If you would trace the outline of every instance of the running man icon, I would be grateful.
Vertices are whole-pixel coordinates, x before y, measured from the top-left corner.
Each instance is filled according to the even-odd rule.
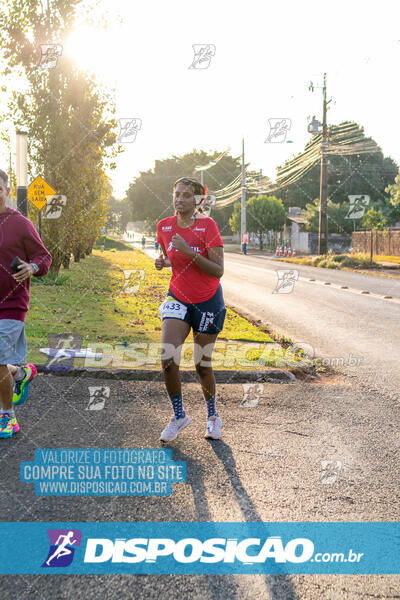
[[[47,532],[50,539],[50,548],[46,559],[42,566],[43,567],[65,567],[70,565],[73,559],[75,550],[74,546],[80,546],[82,535],[80,530],[48,530]]]
[[[67,535],[60,535],[56,542],[57,548],[53,554],[46,562],[47,565],[50,566],[50,562],[57,557],[61,558],[63,556],[67,555],[72,554],[72,550],[66,546],[69,544],[72,545],[78,540],[70,539],[74,536],[73,531],[69,531]],[[60,543],[61,538],[63,541]]]

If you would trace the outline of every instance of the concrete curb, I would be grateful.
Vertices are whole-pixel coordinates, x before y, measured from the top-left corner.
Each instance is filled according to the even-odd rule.
[[[102,379],[126,380],[135,381],[163,381],[162,371],[158,370],[130,369],[94,369],[82,367],[74,367],[69,370],[61,371],[46,370],[44,365],[36,365],[38,373],[49,374],[58,376],[79,377]],[[260,382],[287,383],[299,381],[293,373],[279,369],[269,369],[264,371],[241,371],[215,370],[214,372],[217,383],[231,383]],[[180,372],[182,381],[185,383],[198,382],[196,370],[188,371],[184,370]]]

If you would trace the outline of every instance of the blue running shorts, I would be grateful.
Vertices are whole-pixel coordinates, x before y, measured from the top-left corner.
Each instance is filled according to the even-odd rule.
[[[167,298],[160,307],[160,315],[162,319],[173,318],[187,322],[195,332],[213,334],[220,333],[223,328],[226,312],[221,285],[219,285],[215,294],[208,300],[203,302],[190,304],[178,300],[169,289]]]

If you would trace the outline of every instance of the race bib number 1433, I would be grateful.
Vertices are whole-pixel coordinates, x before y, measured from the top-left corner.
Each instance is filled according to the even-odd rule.
[[[164,301],[159,308],[160,318],[171,317],[179,319],[184,319],[187,312],[187,306],[175,299],[171,297],[167,297],[165,301]]]

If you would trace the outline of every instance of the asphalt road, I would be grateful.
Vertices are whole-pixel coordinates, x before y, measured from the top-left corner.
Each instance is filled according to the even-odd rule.
[[[226,253],[225,258],[225,272],[222,282],[226,302],[268,325],[275,332],[286,335],[296,342],[303,343],[306,349],[341,372],[354,378],[368,390],[378,389],[394,399],[399,398],[400,382],[400,279],[370,276],[344,271],[301,266],[274,260],[261,256],[232,254]],[[278,280],[277,269],[296,270],[299,276],[291,293],[274,293]],[[392,299],[383,299],[384,295],[392,296]],[[349,289],[340,289],[345,285]]]

